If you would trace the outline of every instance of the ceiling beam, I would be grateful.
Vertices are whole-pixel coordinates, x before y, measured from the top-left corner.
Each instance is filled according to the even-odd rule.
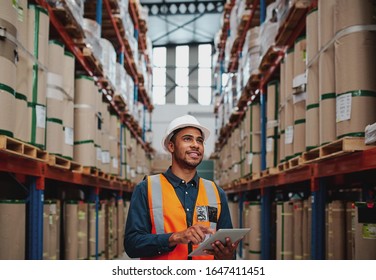
[[[188,21],[181,25],[180,25],[166,33],[159,37],[154,39],[153,37],[152,42],[153,45],[160,40],[181,29],[190,24],[194,22],[198,19],[205,15],[204,13],[200,14],[199,14],[192,19]]]

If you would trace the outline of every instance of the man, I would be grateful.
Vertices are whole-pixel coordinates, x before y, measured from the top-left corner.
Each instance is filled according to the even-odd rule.
[[[132,195],[125,231],[124,244],[125,250],[129,257],[145,259],[192,259],[187,255],[202,242],[206,236],[221,228],[233,228],[229,212],[226,196],[223,190],[210,181],[200,178],[197,173],[196,168],[202,161],[204,153],[204,142],[210,134],[209,130],[200,124],[193,116],[186,115],[175,119],[169,124],[162,142],[164,149],[172,154],[172,164],[165,173],[148,177],[137,185]],[[193,257],[193,259],[233,259],[238,242],[232,243],[228,237],[224,245],[218,240],[212,244],[212,250],[206,250],[207,255],[200,257]]]

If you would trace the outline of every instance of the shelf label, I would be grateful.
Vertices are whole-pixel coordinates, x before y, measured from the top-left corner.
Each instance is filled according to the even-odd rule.
[[[339,122],[349,120],[351,119],[351,112],[352,94],[350,93],[346,93],[348,94],[343,94],[339,96],[337,96],[336,101],[336,122]]]
[[[233,168],[234,173],[238,173],[239,168],[238,165],[239,164],[235,164]]]
[[[135,178],[136,176],[136,172],[134,168],[131,168],[130,172],[131,176],[131,178]]]
[[[102,161],[102,151],[100,147],[97,147],[96,150],[96,155],[97,161]]]
[[[40,105],[36,105],[36,123],[38,128],[42,128],[45,129],[46,127],[46,107]]]
[[[55,215],[57,214],[57,209],[56,204],[50,204],[49,208],[50,214]]]
[[[109,151],[102,151],[101,156],[102,154],[102,163],[105,164],[109,164],[111,162],[110,155]]]
[[[73,146],[74,142],[74,134],[73,136],[74,131],[73,128],[67,127],[64,128],[65,140],[65,144]]]
[[[252,164],[253,160],[253,153],[248,153],[247,156],[247,162],[250,166]]]
[[[293,126],[288,126],[285,130],[285,144],[292,144],[293,142],[293,138],[294,130]]]
[[[243,129],[241,129],[240,132],[240,138],[242,141],[245,137],[245,134]]]
[[[268,152],[272,152],[273,150],[274,141],[273,137],[269,137],[268,139],[267,137],[266,150]]]
[[[112,160],[112,164],[113,168],[116,168],[117,170],[118,166],[118,159],[114,157]]]

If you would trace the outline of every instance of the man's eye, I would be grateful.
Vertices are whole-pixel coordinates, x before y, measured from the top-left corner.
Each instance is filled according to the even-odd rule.
[[[197,142],[201,144],[205,142],[204,141],[203,139],[197,139]]]

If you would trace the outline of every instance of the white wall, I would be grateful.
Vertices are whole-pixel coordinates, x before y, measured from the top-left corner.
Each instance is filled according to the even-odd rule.
[[[205,158],[209,158],[214,151],[215,141],[215,121],[214,106],[205,106],[196,104],[192,104],[181,106],[173,104],[167,104],[165,105],[156,105],[152,113],[152,127],[153,135],[152,146],[157,153],[161,153],[168,154],[163,149],[161,142],[166,129],[170,121],[177,117],[187,114],[194,115],[202,125],[207,127],[210,131],[210,136],[205,142]]]

